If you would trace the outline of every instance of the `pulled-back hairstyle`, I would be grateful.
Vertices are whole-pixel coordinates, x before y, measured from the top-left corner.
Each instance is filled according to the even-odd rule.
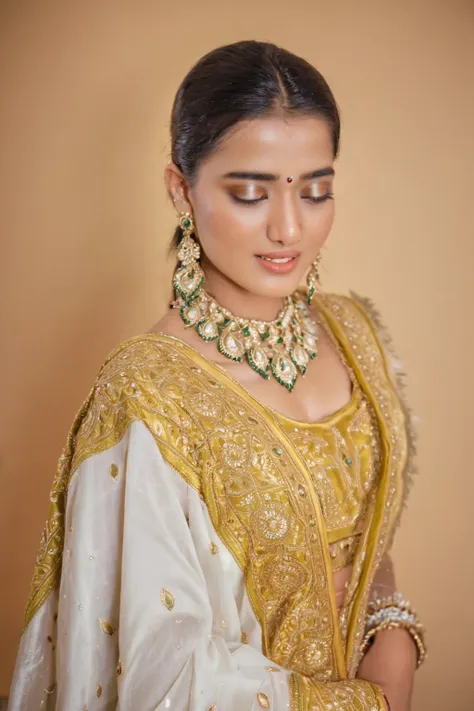
[[[340,131],[340,119],[337,104],[327,83],[321,74],[305,60],[271,43],[252,41],[243,41],[214,49],[200,59],[188,73],[179,87],[173,106],[171,121],[171,158],[191,186],[195,179],[201,161],[212,153],[222,138],[239,122],[276,113],[297,114],[318,116],[326,120],[331,128],[334,156],[338,154]],[[181,240],[182,232],[178,226],[171,246],[176,247]]]

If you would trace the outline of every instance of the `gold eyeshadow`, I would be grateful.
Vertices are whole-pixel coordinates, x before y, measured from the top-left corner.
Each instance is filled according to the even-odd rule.
[[[303,189],[302,194],[303,197],[319,198],[332,192],[332,180],[325,178],[313,181],[312,181]]]
[[[227,187],[230,197],[237,201],[243,202],[256,203],[268,197],[268,189],[258,182],[254,182],[246,181],[247,182],[231,185]],[[332,194],[332,176],[323,176],[308,181],[303,186],[300,193],[300,197],[316,201],[323,199],[327,196]]]
[[[237,185],[229,187],[229,192],[234,196],[240,199],[245,200],[257,200],[263,196],[267,194],[264,188],[257,184],[252,183],[248,183],[244,185]]]

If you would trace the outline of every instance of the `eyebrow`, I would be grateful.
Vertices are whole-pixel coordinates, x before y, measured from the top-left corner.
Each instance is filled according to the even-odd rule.
[[[233,171],[226,174],[222,177],[229,178],[246,180],[265,181],[276,181],[280,179],[280,176],[275,174],[269,173],[242,171]],[[330,175],[335,175],[335,170],[331,167],[325,167],[327,168],[320,169],[306,173],[300,176],[300,180],[308,180]]]

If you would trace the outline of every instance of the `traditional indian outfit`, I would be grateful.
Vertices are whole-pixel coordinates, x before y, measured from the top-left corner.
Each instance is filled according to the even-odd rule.
[[[10,710],[120,711],[246,711],[264,709],[375,711],[388,709],[380,687],[356,677],[369,602],[378,585],[390,587],[388,552],[410,479],[410,436],[407,415],[375,324],[360,300],[323,293],[316,298],[317,315],[344,359],[353,380],[352,399],[343,409],[315,424],[294,421],[261,404],[231,377],[184,342],[168,335],[148,334],[123,342],[104,364],[91,393],[71,428],[52,489],[49,515],[35,569],[10,700]],[[353,572],[340,610],[336,604],[333,573],[350,564]]]

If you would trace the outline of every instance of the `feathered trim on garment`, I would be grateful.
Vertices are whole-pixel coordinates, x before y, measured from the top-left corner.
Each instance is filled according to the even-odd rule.
[[[350,296],[365,310],[371,319],[377,331],[391,363],[395,384],[405,417],[407,437],[407,459],[404,471],[404,486],[402,506],[394,530],[398,527],[403,510],[407,504],[408,497],[412,487],[414,477],[417,473],[416,459],[417,447],[417,434],[415,430],[413,413],[406,400],[406,374],[398,357],[390,334],[373,302],[368,298],[360,296],[354,292],[350,292]]]

